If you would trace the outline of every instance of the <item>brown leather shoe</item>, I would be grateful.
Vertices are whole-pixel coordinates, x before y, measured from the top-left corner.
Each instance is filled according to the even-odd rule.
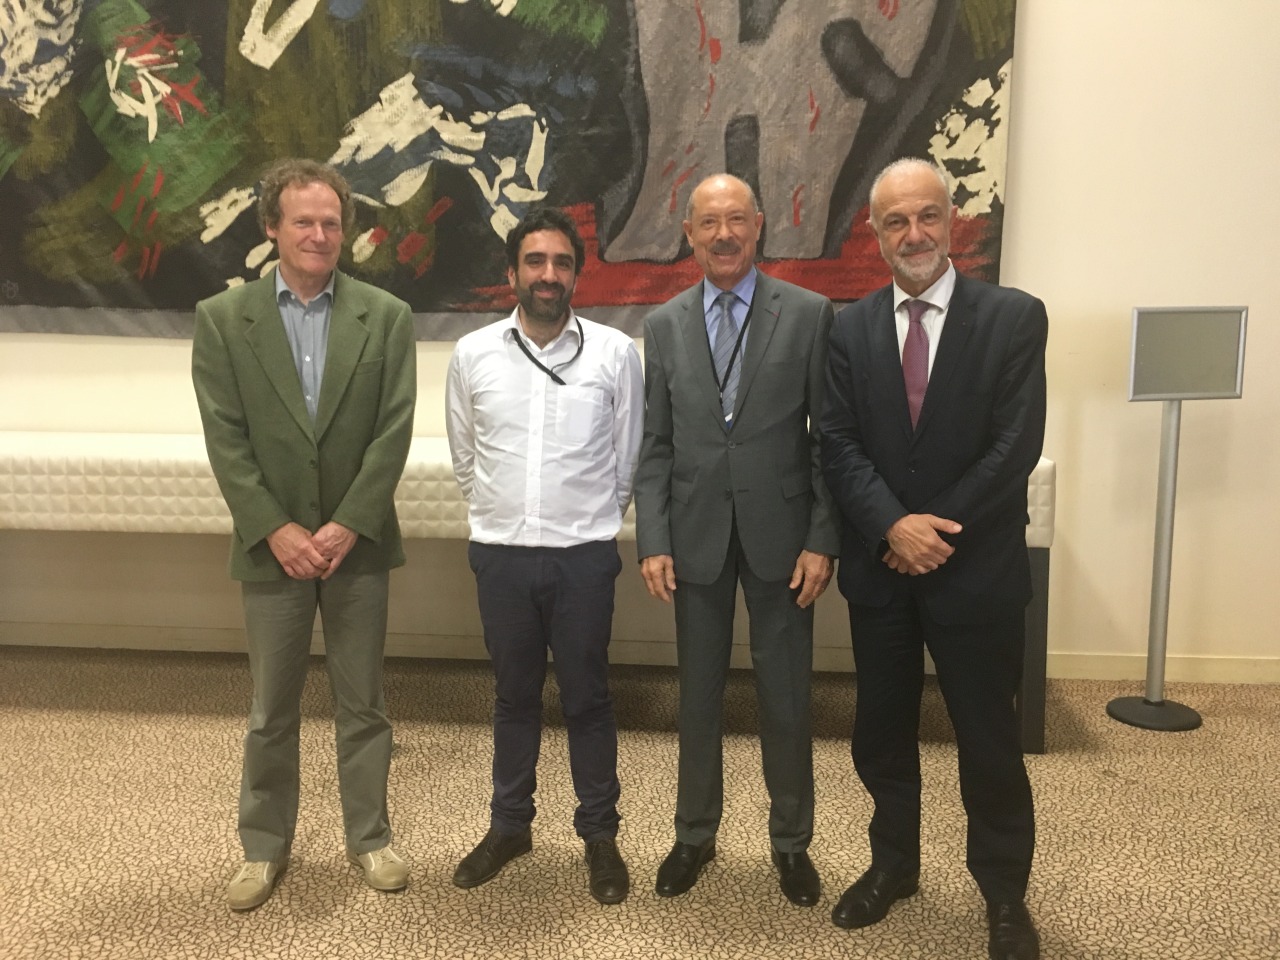
[[[685,893],[695,885],[702,866],[715,858],[716,852],[714,837],[701,844],[688,844],[677,841],[659,868],[654,892],[663,897],[672,897]]]
[[[988,951],[990,960],[1039,960],[1040,955],[1038,934],[1023,901],[1005,902],[987,902],[987,914],[990,932]]]
[[[919,871],[903,874],[897,874],[872,866],[852,885],[844,893],[833,910],[832,920],[835,925],[847,929],[854,929],[872,925],[884,919],[893,903],[916,893],[918,889]]]
[[[629,891],[629,875],[627,867],[613,839],[585,842],[585,857],[589,870],[589,889],[593,899],[602,904],[617,904],[625,899]]]
[[[459,863],[452,878],[455,885],[464,889],[481,885],[496,876],[510,860],[529,852],[532,848],[531,833],[529,827],[517,834],[503,834],[491,828],[477,846]]]

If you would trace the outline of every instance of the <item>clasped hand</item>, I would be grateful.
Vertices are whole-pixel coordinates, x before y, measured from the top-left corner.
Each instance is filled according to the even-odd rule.
[[[958,522],[928,514],[910,514],[901,518],[890,527],[885,536],[890,548],[881,560],[896,572],[915,576],[931,572],[945,563],[956,549],[940,537],[938,533],[959,534],[963,528]]]
[[[356,541],[357,534],[345,526],[331,521],[312,534],[295,522],[287,523],[267,536],[268,545],[288,576],[296,580],[328,579],[336,572]]]

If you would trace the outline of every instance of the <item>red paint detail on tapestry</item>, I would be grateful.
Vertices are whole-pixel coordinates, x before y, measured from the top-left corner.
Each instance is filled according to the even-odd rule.
[[[153,229],[155,222],[158,217],[158,210],[154,210],[147,219],[145,230],[149,233]]]
[[[119,263],[123,260],[128,250],[128,240],[123,241],[114,249],[112,254],[114,262]]]
[[[199,98],[194,94],[194,87],[200,78],[197,76],[185,83],[170,80],[171,92],[171,99],[188,103],[203,114],[208,115],[208,110]]]
[[[809,89],[809,104],[811,116],[809,127],[809,132],[812,134],[816,127],[821,114],[821,109],[811,88]]]
[[[386,240],[389,235],[388,228],[381,226],[377,226],[371,232],[369,238],[369,242],[374,245],[379,245]]]
[[[423,234],[415,231],[408,234],[400,243],[397,248],[397,258],[399,262],[407,264],[418,254],[427,241],[427,237]]]
[[[695,2],[695,11],[699,25],[699,40],[698,51],[701,53],[706,46],[707,40],[707,30],[705,18],[702,11],[700,2]]]
[[[881,12],[887,19],[891,20],[895,18],[899,11],[900,5],[900,0],[879,0],[878,6]]]
[[[122,184],[112,201],[110,208],[113,213],[119,210],[123,202],[126,192],[125,188]]]
[[[419,279],[430,269],[434,262],[434,253],[429,253],[417,266],[414,272],[415,279]]]
[[[130,192],[133,192],[137,190],[141,182],[143,177],[149,166],[149,162],[144,162],[142,166],[133,177],[130,188]]]
[[[166,95],[161,98],[161,103],[181,126],[185,126],[185,120],[182,114],[180,105],[172,96]]]
[[[709,45],[710,59],[713,65],[718,64],[721,58],[722,50],[721,41],[717,38],[711,38]]]
[[[424,224],[430,225],[440,218],[445,212],[451,208],[454,202],[451,197],[441,197],[433,206],[424,217]]]
[[[158,242],[153,247],[151,260],[148,272],[148,277],[154,277],[158,267],[162,248],[162,244]]]
[[[697,168],[699,164],[694,164],[693,166],[685,170],[674,182],[671,190],[669,208],[669,212],[676,212],[678,201],[677,198],[680,187],[687,181]]]
[[[160,192],[163,186],[165,178],[163,168],[158,166],[154,179],[150,195],[151,199],[156,198]]]
[[[692,154],[694,150],[696,145],[694,142],[690,142],[687,146],[685,150],[685,154],[688,155]]]
[[[139,266],[136,275],[137,279],[141,280],[145,278],[150,256],[150,249],[144,246],[141,251],[141,257]]]
[[[585,313],[593,306],[660,304],[702,279],[702,273],[692,256],[670,263],[639,261],[616,263],[601,261],[593,205],[588,203],[565,208],[565,212],[574,218],[584,242],[585,260],[573,297],[573,305]],[[879,252],[878,243],[867,221],[869,210],[864,207],[854,218],[853,225],[836,258],[764,260],[758,265],[769,275],[814,290],[838,302],[854,301],[891,282],[891,275]],[[980,275],[992,266],[991,257],[973,251],[982,250],[994,225],[985,218],[957,218],[952,229],[952,259],[959,272]],[[476,288],[473,301],[451,305],[454,309],[496,312],[513,310],[516,299],[508,284]]]
[[[802,216],[803,202],[802,195],[805,188],[805,184],[799,184],[793,191],[791,199],[792,201],[792,207],[793,225],[799,227],[802,222]]]
[[[131,229],[135,228],[146,204],[146,198],[140,198],[137,202],[131,224]]]
[[[668,177],[673,173],[676,168],[676,164],[674,160],[669,160],[662,170],[661,176],[664,178]]]
[[[708,92],[704,109],[704,115],[709,113],[716,86],[716,83],[714,74],[708,74],[709,82]]]

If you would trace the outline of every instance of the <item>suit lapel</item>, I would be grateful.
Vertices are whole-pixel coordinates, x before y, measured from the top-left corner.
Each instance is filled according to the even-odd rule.
[[[717,421],[723,424],[723,416],[713,360],[707,334],[705,312],[703,308],[704,287],[702,283],[694,286],[677,306],[677,321],[684,335],[686,356],[690,358],[695,379],[702,387],[706,400],[713,412]]]
[[[934,410],[951,400],[956,373],[960,366],[966,345],[973,328],[974,314],[971,302],[969,289],[963,275],[956,274],[956,284],[948,310],[930,374],[928,385],[915,433],[918,437],[928,425]]]
[[[782,305],[780,288],[769,277],[757,270],[756,286],[750,312],[750,318],[734,410],[734,423],[742,409],[744,400],[750,389],[779,322]]]
[[[275,298],[274,272],[266,277],[254,282],[252,294],[246,305],[245,317],[249,324],[245,333],[246,340],[257,358],[267,379],[272,385],[284,406],[306,435],[311,436],[313,431],[293,356]]]
[[[317,440],[322,438],[333,417],[359,359],[363,356],[364,346],[368,336],[368,330],[363,321],[365,310],[363,303],[353,302],[350,292],[346,290],[347,281],[344,275],[336,273],[325,367],[316,417],[315,432]]]
[[[893,417],[906,437],[911,438],[912,430],[901,361],[893,302],[892,284],[871,294],[872,300],[868,312],[870,326],[868,341],[871,354],[868,365],[869,375],[874,385],[873,394],[886,398],[890,403]]]

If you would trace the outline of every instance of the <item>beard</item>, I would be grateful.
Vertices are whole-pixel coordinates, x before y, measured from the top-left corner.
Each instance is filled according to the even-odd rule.
[[[915,284],[925,284],[935,279],[944,270],[948,254],[946,250],[936,243],[931,242],[926,244],[917,244],[913,246],[900,248],[894,253],[892,266],[895,273],[908,279]],[[927,252],[933,254],[924,261],[912,261],[907,259],[909,256]]]
[[[532,322],[548,325],[558,324],[567,316],[571,292],[559,284],[535,283],[529,286],[516,285],[516,295],[525,317]],[[550,299],[537,298],[534,293],[542,291],[556,292],[556,296]]]

